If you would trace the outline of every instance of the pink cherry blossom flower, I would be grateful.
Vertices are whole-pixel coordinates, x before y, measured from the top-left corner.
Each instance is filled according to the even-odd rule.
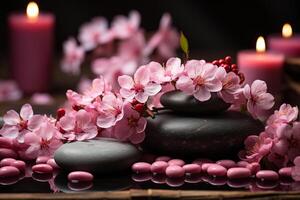
[[[141,143],[144,140],[145,136],[145,130],[147,122],[145,118],[141,117],[139,113],[136,111],[132,109],[131,104],[128,103],[124,105],[124,117],[119,121],[118,121],[114,127],[114,137],[115,137],[121,141],[129,141],[135,144]]]
[[[116,96],[115,94],[111,93],[110,93],[103,96],[102,100],[97,107],[98,113],[99,111],[99,115],[97,118],[97,126],[101,128],[109,128],[115,125],[116,123],[117,122],[121,120],[124,114],[123,111],[123,104],[124,104],[122,99],[121,96]]]
[[[278,168],[286,167],[288,162],[288,157],[285,155],[281,155],[274,152],[271,152],[271,153],[267,155],[267,160]]]
[[[170,58],[166,63],[165,69],[161,66],[162,65],[156,62],[150,62],[147,66],[149,67],[151,74],[151,80],[155,82],[161,84],[159,83],[170,82],[176,80],[183,72],[184,71],[184,67],[181,63],[181,60],[178,58]]]
[[[114,57],[106,58],[99,58],[95,60],[92,64],[92,70],[96,75],[100,75],[103,76],[106,81],[106,82],[110,83],[112,88],[116,90],[119,89],[119,86],[116,80],[117,80],[118,76],[123,75],[133,75],[136,70],[138,66],[138,61],[134,59],[130,59],[124,58],[120,56],[112,56]]]
[[[119,76],[118,81],[119,84],[121,88],[120,90],[120,94],[125,98],[129,100],[133,100],[135,98],[138,102],[143,103],[147,101],[149,96],[153,96],[157,94],[161,89],[161,85],[154,83],[150,81],[150,71],[148,67],[146,66],[141,66],[136,72],[134,75],[134,79],[133,80],[130,76],[126,75]]]
[[[84,51],[82,47],[78,46],[75,39],[73,38],[69,38],[63,45],[64,57],[61,64],[62,70],[63,71],[74,75],[78,75],[80,72],[80,66],[83,61],[85,54],[84,56]]]
[[[96,48],[99,44],[104,44],[110,42],[113,38],[113,34],[108,29],[108,24],[106,19],[100,17],[94,19],[90,22],[85,24],[80,28],[79,35],[79,40],[86,51],[89,51]]]
[[[132,36],[136,33],[139,28],[140,22],[140,15],[137,11],[133,11],[129,13],[129,17],[128,18],[124,16],[117,16],[112,23],[112,30],[114,34],[114,36],[120,39],[126,39]]]
[[[239,154],[240,158],[249,162],[260,162],[261,159],[268,154],[269,154],[273,144],[273,140],[267,136],[267,134],[263,132],[259,136],[253,135],[248,136],[244,142],[245,148],[245,150],[241,151]]]
[[[211,96],[211,92],[217,92],[221,91],[222,87],[222,83],[216,76],[217,73],[220,69],[216,66],[210,63],[205,63],[205,61],[193,60],[191,60],[186,63],[185,67],[186,73],[179,77],[178,81],[176,83],[176,87],[182,91],[187,94],[193,95],[194,97],[200,101],[205,101],[209,100]]]
[[[107,83],[102,76],[93,80],[91,86],[86,91],[85,90],[83,95],[80,94],[71,90],[68,90],[66,94],[67,97],[72,106],[78,106],[83,108],[92,104],[92,103],[96,98],[101,96],[105,93],[108,92],[110,92],[111,88],[110,84]]]
[[[298,107],[292,107],[291,105],[287,104],[282,104],[279,109],[280,110],[276,110],[273,115],[271,115],[267,121],[268,126],[269,125],[277,123],[290,123],[296,121],[298,117]]]
[[[172,21],[171,20],[171,16],[167,13],[162,16],[159,29],[151,38],[144,50],[144,55],[148,56],[149,55],[157,48],[160,56],[164,58],[169,58],[177,54],[175,52],[176,49],[179,45],[179,35],[177,31],[173,28],[171,26]]]
[[[28,149],[25,152],[25,153],[29,159],[30,158],[34,159],[39,156],[52,156],[54,152],[58,147],[62,145],[62,143],[60,139],[60,134],[57,130],[52,124],[48,123],[43,123],[36,131],[27,133],[24,138],[25,144],[29,145]]]
[[[125,60],[135,60],[140,63],[144,63],[143,60],[144,59],[143,54],[143,50],[145,47],[145,36],[142,31],[137,31],[134,35],[134,37],[131,37],[125,40],[120,41],[119,48],[118,46],[117,54]]]
[[[96,137],[98,133],[96,125],[92,122],[92,118],[90,114],[86,111],[82,109],[76,112],[74,111],[67,114],[60,119],[58,123],[60,128],[64,131],[63,137],[70,141],[76,140],[80,141],[94,138]]]
[[[247,109],[252,115],[252,116],[256,118],[260,115],[263,110],[268,110],[272,108],[274,104],[274,97],[269,93],[267,93],[267,86],[265,82],[260,80],[256,80],[252,83],[251,88],[247,83],[244,88],[244,95],[247,100]]]
[[[3,118],[4,122],[4,125],[0,131],[0,134],[4,137],[12,138],[17,140],[22,143],[24,142],[24,135],[29,132],[32,131],[36,130],[41,122],[45,121],[45,117],[41,115],[34,115],[33,112],[32,108],[30,104],[26,104],[21,107],[20,114],[13,110],[10,110],[5,114]]]
[[[237,100],[238,92],[239,92],[241,87],[239,83],[240,81],[240,79],[238,75],[237,75],[233,72],[226,73],[225,69],[221,67],[218,71],[219,71],[219,75],[218,76],[222,83],[222,89],[218,94],[225,102],[229,103],[233,103]]]
[[[0,100],[1,102],[6,101],[14,101],[19,100],[22,96],[22,92],[19,88],[16,82],[12,80],[0,80]]]

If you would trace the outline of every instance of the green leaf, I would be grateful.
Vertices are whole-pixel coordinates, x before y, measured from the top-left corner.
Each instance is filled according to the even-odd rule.
[[[182,33],[184,32],[181,32],[180,37],[180,44],[182,51],[186,54],[187,58],[189,54],[189,46],[188,41],[184,34]]]

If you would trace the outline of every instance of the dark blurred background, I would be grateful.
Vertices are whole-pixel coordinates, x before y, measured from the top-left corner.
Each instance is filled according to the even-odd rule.
[[[121,14],[126,14],[133,9],[138,10],[142,16],[142,26],[147,30],[155,30],[158,26],[161,15],[165,12],[169,12],[173,18],[174,24],[178,29],[183,31],[189,39],[192,52],[197,50],[211,52],[228,52],[235,53],[238,49],[250,48],[254,47],[256,39],[259,34],[266,35],[281,31],[282,24],[286,22],[291,22],[295,33],[300,29],[300,22],[298,10],[300,9],[300,1],[292,0],[228,0],[224,1],[216,0],[147,0],[109,0],[105,1],[95,0],[75,0],[71,1],[61,0],[37,0],[40,10],[53,12],[56,16],[56,42],[57,56],[61,50],[62,43],[69,35],[76,35],[80,25],[85,22],[96,16],[104,16],[111,20],[114,15]],[[7,16],[13,11],[19,11],[24,12],[29,0],[2,0],[0,22],[0,49],[1,57],[6,57],[7,51]]]

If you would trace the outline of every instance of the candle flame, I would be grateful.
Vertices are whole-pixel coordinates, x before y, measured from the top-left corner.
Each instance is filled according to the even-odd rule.
[[[265,41],[263,37],[261,36],[259,36],[256,43],[256,51],[259,52],[265,52],[266,48]]]
[[[293,33],[292,28],[290,24],[287,23],[283,25],[282,31],[282,35],[284,38],[288,38],[292,36]]]
[[[33,19],[37,18],[39,14],[39,10],[38,5],[34,2],[30,2],[27,6],[26,12],[28,17],[28,18]]]

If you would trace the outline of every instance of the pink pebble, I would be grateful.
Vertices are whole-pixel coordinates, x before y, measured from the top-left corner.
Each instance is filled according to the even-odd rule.
[[[166,171],[166,175],[171,178],[176,178],[183,177],[185,173],[184,169],[180,166],[176,165],[171,165],[167,167]]]
[[[172,159],[168,161],[168,164],[171,165],[169,166],[174,165],[182,167],[185,163],[183,160],[179,159]]]
[[[227,169],[224,167],[220,165],[216,164],[212,164],[208,167],[207,172],[208,174],[212,176],[226,176],[227,172]]]
[[[13,162],[12,161],[11,166],[13,166],[17,168],[21,171],[24,172],[26,168],[26,163],[25,162],[20,160],[17,160]]]
[[[17,158],[17,154],[12,149],[4,148],[0,148],[0,159],[7,158],[15,158],[15,159]]]
[[[201,169],[203,172],[207,172],[208,167],[214,163],[204,163],[201,165]]]
[[[298,156],[294,159],[294,163],[297,167],[298,166],[300,165],[300,156]]]
[[[185,171],[185,173],[190,174],[196,174],[201,172],[201,167],[197,164],[187,164],[183,166],[183,168]]]
[[[185,182],[190,183],[198,183],[202,181],[201,176],[200,174],[192,174],[190,175],[185,177]]]
[[[0,163],[0,167],[6,166],[10,166],[12,162],[13,163],[15,161],[17,161],[13,158],[5,158],[1,160]]]
[[[93,180],[94,178],[92,174],[88,172],[82,171],[75,171],[68,174],[68,180],[72,182],[89,182]]]
[[[79,192],[88,190],[92,188],[93,186],[93,182],[69,182],[68,184],[68,188],[73,191]]]
[[[156,158],[156,161],[163,161],[167,162],[172,159],[170,158],[172,157],[167,156],[160,156]]]
[[[0,176],[1,178],[8,177],[18,176],[20,173],[20,172],[16,167],[10,166],[3,166],[5,167],[1,167],[0,170]]]
[[[248,168],[250,170],[252,175],[255,175],[261,168],[259,163],[255,162],[249,164],[245,167]]]
[[[215,163],[218,164],[226,168],[227,169],[234,167],[236,167],[236,165],[235,161],[231,160],[220,160]]]
[[[149,163],[143,162],[138,162],[132,165],[132,170],[136,173],[147,173],[151,171],[151,165]]]
[[[50,158],[49,156],[39,156],[38,158],[37,156],[36,163],[37,164],[46,164],[47,162]]]
[[[213,163],[211,160],[207,159],[197,159],[195,160],[191,163],[196,164],[197,164],[201,166],[203,165],[201,164],[208,163]]]
[[[164,174],[167,167],[169,166],[167,162],[163,161],[157,161],[153,163],[152,162],[151,169],[150,167],[152,173],[163,174]]]
[[[236,167],[228,169],[227,173],[227,177],[230,179],[240,179],[247,178],[251,176],[251,172],[250,169],[243,167]]]
[[[59,169],[60,168],[57,164],[53,158],[52,158],[48,160],[46,164],[50,165],[53,169]]]
[[[283,167],[285,168],[281,168],[278,173],[279,173],[280,177],[291,177],[292,169],[292,167]]]
[[[49,165],[47,164],[37,164],[33,166],[32,167],[32,171],[36,173],[51,173],[53,172],[53,168]]]
[[[237,161],[237,166],[240,167],[248,167],[246,166],[250,164],[246,161],[239,161],[238,163]]]
[[[13,145],[13,143],[11,139],[10,138],[0,137],[0,148],[5,148],[12,149]]]
[[[278,180],[279,177],[277,172],[276,172],[272,170],[261,170],[256,173],[256,177],[259,179],[266,180],[271,180],[273,181]]]

